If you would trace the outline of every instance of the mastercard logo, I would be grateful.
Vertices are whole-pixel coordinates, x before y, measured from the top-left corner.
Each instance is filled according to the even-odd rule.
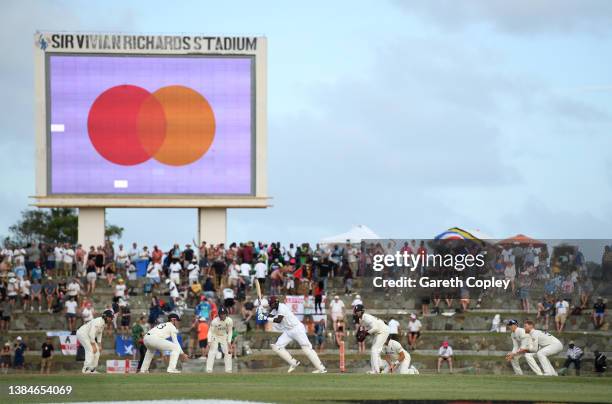
[[[188,87],[176,85],[163,87],[151,93],[145,89],[134,85],[120,85],[108,89],[99,95],[93,103],[88,113],[88,132],[92,145],[99,154],[108,161],[119,165],[128,166],[138,165],[152,158],[163,164],[173,166],[182,166],[190,164],[201,158],[209,149],[214,139],[216,127],[214,113],[206,98],[196,91]]]

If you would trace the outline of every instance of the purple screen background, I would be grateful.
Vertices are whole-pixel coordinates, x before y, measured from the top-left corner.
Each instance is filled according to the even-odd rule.
[[[82,56],[54,56],[49,57],[49,78],[50,124],[64,124],[64,132],[50,132],[50,193],[57,194],[252,194],[252,136],[251,132],[252,108],[252,58],[203,57]],[[136,166],[123,166],[112,163],[101,157],[90,142],[87,129],[87,120],[90,107],[98,95],[109,88],[123,84],[130,84],[142,87],[151,92],[168,85],[185,85],[205,96],[215,113],[216,131],[212,145],[204,156],[192,164],[177,167],[164,165],[152,159]],[[114,180],[128,180],[128,188],[115,188]]]

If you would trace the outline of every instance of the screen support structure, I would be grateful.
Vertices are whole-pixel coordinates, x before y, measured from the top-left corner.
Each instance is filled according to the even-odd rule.
[[[97,207],[81,207],[78,211],[78,243],[82,245],[87,251],[91,245],[95,247],[104,246],[105,240],[105,208]]]
[[[201,244],[204,240],[208,244],[213,244],[226,243],[227,231],[227,208],[198,208],[198,243]]]

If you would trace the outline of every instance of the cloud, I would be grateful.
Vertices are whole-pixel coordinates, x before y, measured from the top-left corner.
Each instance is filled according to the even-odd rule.
[[[421,16],[426,18],[447,30],[459,30],[471,26],[483,25],[491,27],[500,32],[520,35],[543,34],[564,34],[585,33],[599,35],[608,35],[612,29],[612,2],[605,0],[512,0],[473,0],[467,1],[445,0],[413,1],[394,0],[393,3],[410,15]]]

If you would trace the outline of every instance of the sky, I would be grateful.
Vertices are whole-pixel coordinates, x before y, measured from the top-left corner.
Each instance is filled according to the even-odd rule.
[[[612,227],[612,2],[604,0],[555,0],[311,1],[307,2],[245,1],[222,2],[196,1],[3,1],[0,7],[0,84],[3,95],[0,99],[0,171],[0,234],[5,234],[29,203],[34,192],[33,34],[37,30],[206,34],[215,35],[265,35],[268,39],[268,154],[269,190],[273,207],[263,210],[228,210],[228,241],[261,240],[291,242],[311,241],[346,231],[355,224],[365,224],[384,238],[429,238],[452,226],[479,230],[499,239],[521,232],[537,238],[611,238]],[[109,209],[106,220],[125,228],[123,241],[165,245],[189,242],[197,236],[196,209]]]

